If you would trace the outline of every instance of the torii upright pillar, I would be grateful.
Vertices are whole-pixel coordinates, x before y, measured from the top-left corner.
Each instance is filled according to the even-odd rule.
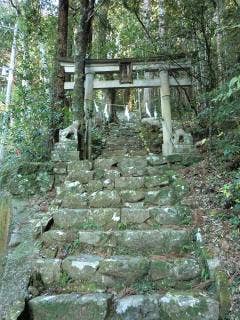
[[[167,156],[173,154],[172,131],[171,109],[170,96],[170,89],[169,76],[168,71],[162,70],[164,71],[160,71],[161,91],[161,107],[162,119],[163,139],[162,152],[164,156]]]
[[[86,73],[85,82],[85,87],[84,106],[85,118],[85,122],[87,126],[87,138],[86,142],[87,148],[85,158],[91,159],[92,153],[91,155],[92,147],[91,134],[92,126],[92,122],[93,94],[93,89],[94,73]]]

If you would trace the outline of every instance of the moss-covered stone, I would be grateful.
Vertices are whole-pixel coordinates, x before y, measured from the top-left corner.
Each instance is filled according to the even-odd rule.
[[[220,308],[220,319],[224,320],[228,314],[230,310],[231,303],[230,292],[229,283],[227,275],[224,271],[219,270],[215,272],[215,284],[216,288],[217,298],[219,302]]]
[[[166,320],[194,320],[219,320],[219,306],[218,302],[206,296],[198,294],[194,294],[181,292],[177,293],[172,292],[166,294],[159,300],[161,319]]]
[[[169,177],[166,175],[156,175],[152,176],[147,176],[144,178],[145,182],[145,187],[148,189],[154,189],[156,188],[168,186],[170,184]]]
[[[126,225],[133,225],[137,224],[137,225],[145,223],[151,217],[148,209],[142,208],[122,208],[121,211],[121,223],[125,224]]]
[[[31,315],[34,320],[70,320],[68,319],[75,320],[105,320],[108,312],[108,308],[111,295],[107,294],[99,293],[94,294],[85,295],[73,294],[65,294],[50,296],[41,296],[33,299],[29,301],[29,310]]]
[[[86,255],[81,255],[77,257],[73,256],[70,256],[63,260],[62,266],[62,270],[67,273],[70,278],[77,281],[90,280],[94,277],[99,267],[100,262],[102,258],[98,256]]]
[[[40,275],[41,279],[41,280],[45,286],[48,286],[55,283],[58,283],[60,278],[61,272],[61,260],[59,259],[37,259],[35,264],[34,269],[35,272]]]
[[[121,199],[119,194],[118,192],[114,190],[115,191],[107,190],[103,190],[105,191],[100,191],[92,193],[89,197],[89,203],[91,207],[96,208],[106,208],[111,207],[115,208],[120,207],[121,203]]]
[[[150,191],[146,192],[145,197],[145,201],[144,201],[146,205],[157,205],[161,206],[172,205],[176,203],[176,195],[172,188],[166,187],[164,187],[157,191]]]
[[[122,190],[120,193],[121,197],[123,202],[138,202],[144,199],[145,195],[145,192],[141,190]]]
[[[182,259],[160,260],[152,260],[149,274],[151,279],[154,281],[165,279],[166,280],[182,281],[191,280],[196,278],[200,276],[201,272],[201,269],[199,263],[194,259],[184,258],[180,258]]]
[[[125,190],[127,189],[132,190],[140,189],[144,187],[144,178],[142,177],[119,177],[121,178],[117,178],[115,182],[115,187],[116,189]]]
[[[118,279],[124,283],[124,285],[128,285],[139,279],[148,273],[149,266],[149,262],[146,258],[140,257],[118,256],[113,256],[113,257],[102,260],[99,267],[99,273],[105,275],[110,276],[117,280]]]
[[[62,198],[62,205],[60,205],[64,208],[69,208],[73,209],[86,208],[88,207],[88,198],[86,193],[76,193],[66,192]]]
[[[177,205],[173,206],[165,206],[153,207],[149,208],[149,213],[152,219],[156,221],[158,224],[162,225],[167,224],[172,225],[170,224],[176,225],[180,225],[189,224],[191,221],[191,212],[189,208],[185,206],[180,205]]]

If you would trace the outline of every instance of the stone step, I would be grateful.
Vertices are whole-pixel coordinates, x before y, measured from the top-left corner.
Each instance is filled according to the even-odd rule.
[[[159,225],[180,225],[189,224],[191,221],[191,213],[188,207],[180,205],[163,207],[155,206],[145,209],[142,203],[142,208],[127,207],[117,208],[108,208],[86,209],[75,209],[61,208],[53,211],[54,227],[67,230],[69,229],[84,230],[104,229],[105,230],[112,229],[116,230],[120,228],[137,229],[141,226],[142,229],[150,229]]]
[[[160,230],[139,230],[101,231],[78,231],[78,238],[80,245],[80,249],[83,250],[89,249],[94,251],[99,250],[104,253],[108,252],[111,254],[137,254],[148,255],[153,254],[157,255],[173,253],[181,253],[190,249],[192,249],[191,235],[189,231],[184,229],[179,230],[177,229],[163,228]]]
[[[64,288],[64,292],[73,290],[79,292],[93,292],[97,290],[106,290],[110,288],[117,292],[121,290],[125,287],[130,287],[137,292],[137,287],[141,291],[140,284],[145,282],[155,290],[173,288],[189,289],[195,284],[199,283],[202,269],[199,263],[194,257],[176,258],[171,258],[157,257],[147,258],[140,256],[111,256],[106,258],[100,256],[85,254],[76,256],[69,256],[63,260],[57,259],[38,259],[34,268],[35,275],[41,280],[45,290],[59,286],[62,278],[67,278]]]
[[[67,162],[75,161],[79,161],[79,152],[77,151],[58,150],[53,150],[51,154],[51,160],[54,162],[58,162],[62,161]]]
[[[130,295],[115,300],[112,295],[104,293],[98,293],[81,295],[77,293],[53,295],[45,295],[34,298],[28,302],[29,313],[32,320],[70,320],[104,320],[108,319],[115,320],[157,320],[161,319],[174,320],[219,320],[219,303],[205,294],[200,292],[192,293],[181,292],[168,292],[164,294]]]
[[[62,198],[62,207],[65,208],[75,209],[84,208],[117,208],[124,207],[125,203],[136,203],[144,201],[145,207],[158,206],[171,206],[177,204],[181,200],[182,196],[178,195],[175,189],[170,187],[163,187],[158,190],[143,190],[145,189],[137,190],[110,190],[106,189],[97,191],[90,194],[81,189],[83,187],[79,186],[79,191],[69,191],[65,190],[61,191],[58,197]],[[111,181],[106,181],[107,184],[109,182],[108,188],[112,189],[115,187]]]
[[[67,141],[55,143],[54,147],[54,151],[75,151],[77,150],[77,146],[78,146],[76,141],[72,140],[65,140]]]
[[[53,296],[46,295],[37,297],[29,301],[29,307],[30,319],[35,320],[70,320],[68,319],[75,320],[105,320],[109,312],[109,306],[111,299],[111,295],[103,293],[97,293],[93,294],[83,295],[72,293],[73,294],[51,295]]]
[[[77,232],[73,230],[66,231],[53,229],[42,234],[41,239],[44,251],[47,252],[47,256],[53,257],[63,250],[68,252],[64,249],[68,248],[72,251],[78,253],[91,252],[95,254],[95,252],[106,254],[140,254],[145,256],[150,255],[177,254],[182,254],[193,250],[192,233],[188,230],[183,228],[179,229],[171,227],[172,228],[165,228],[149,230],[124,230],[114,231],[116,230],[104,231],[95,230],[89,231],[81,231]]]

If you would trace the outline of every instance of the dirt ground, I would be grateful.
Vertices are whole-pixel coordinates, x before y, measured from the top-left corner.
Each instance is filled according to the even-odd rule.
[[[223,185],[228,184],[231,180],[233,173],[226,170],[224,166],[220,167],[217,164],[217,160],[212,157],[208,157],[194,166],[182,169],[182,173],[189,184],[190,188],[190,194],[187,200],[194,209],[194,223],[201,231],[205,243],[212,253],[220,258],[222,265],[228,276],[232,297],[230,314],[227,319],[236,320],[240,320],[240,225],[233,225],[229,218],[231,215],[231,207],[226,209],[224,202],[224,198],[221,189]]]

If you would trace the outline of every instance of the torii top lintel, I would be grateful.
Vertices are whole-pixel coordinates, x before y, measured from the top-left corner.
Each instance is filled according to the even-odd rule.
[[[173,72],[176,71],[183,71],[187,72],[191,68],[191,64],[185,57],[181,56],[164,58],[162,57],[156,57],[144,59],[127,58],[123,59],[85,59],[85,74],[93,73],[93,74],[116,73],[121,73],[121,65],[125,63],[130,63],[132,72],[151,71],[151,72],[164,70]],[[118,80],[110,80],[102,81],[95,79],[94,82],[94,89],[118,88],[151,87],[159,87],[159,79],[155,78],[156,79],[148,79],[140,80],[136,79],[131,82],[127,81],[124,83]],[[74,74],[75,69],[74,62],[73,58],[59,58],[60,65],[64,67],[65,73],[70,74]],[[191,81],[188,76],[183,78],[177,78],[170,75],[170,86],[191,86]],[[65,82],[65,89],[72,90],[74,86],[74,82]]]

